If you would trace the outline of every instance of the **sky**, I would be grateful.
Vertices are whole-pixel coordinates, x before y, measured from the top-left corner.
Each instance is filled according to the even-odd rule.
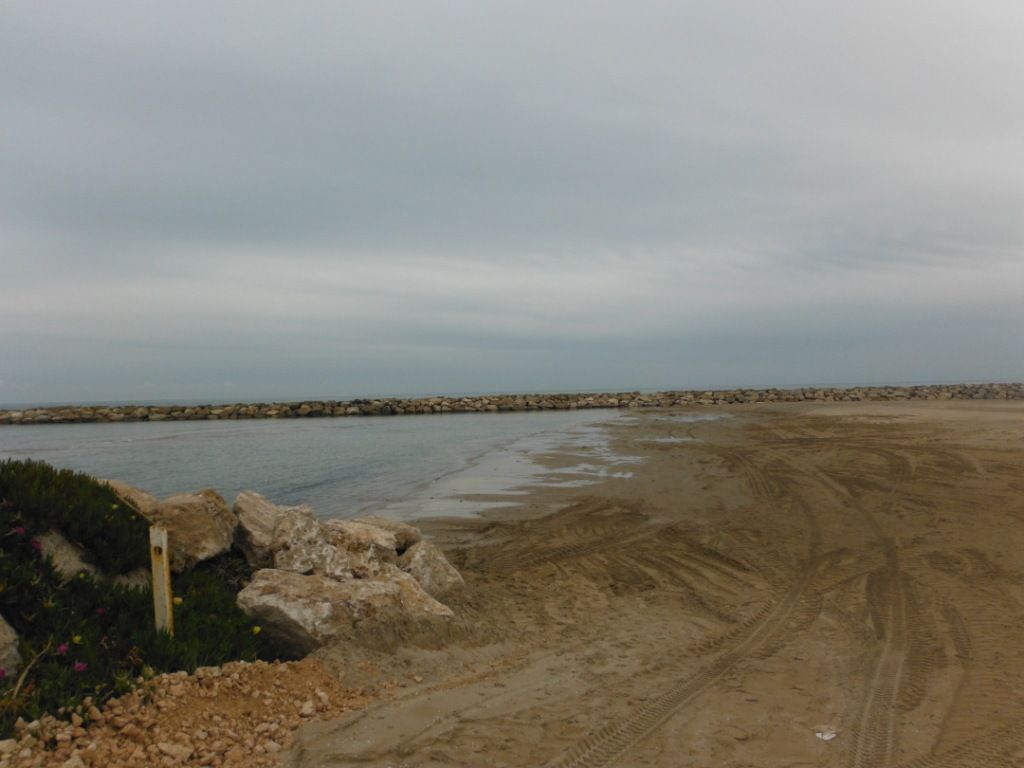
[[[0,403],[200,399],[216,401],[429,393],[1024,380],[1024,5],[1017,0],[710,1],[446,2],[70,2],[6,2],[0,10]]]

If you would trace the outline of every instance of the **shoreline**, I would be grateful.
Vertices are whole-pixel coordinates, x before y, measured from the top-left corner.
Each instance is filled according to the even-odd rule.
[[[524,499],[544,489],[573,488],[598,485],[612,475],[607,470],[632,461],[636,458],[618,454],[610,448],[612,438],[610,429],[620,420],[617,411],[592,421],[560,429],[544,429],[504,440],[470,457],[460,466],[422,483],[404,497],[366,506],[359,514],[375,509],[375,513],[418,525],[428,520],[481,519],[492,513],[499,513],[520,507]]]
[[[467,463],[507,447],[526,436],[573,431],[586,424],[616,420],[634,414],[616,410],[581,410],[511,415],[481,414],[474,418],[439,419],[423,416],[397,420],[353,419],[211,421],[154,423],[140,422],[119,426],[98,424],[0,429],[0,459],[34,458],[63,468],[103,477],[115,477],[159,495],[170,495],[186,489],[213,488],[227,497],[249,488],[280,504],[310,504],[320,517],[345,517],[399,502],[420,493],[446,475],[463,471]]]
[[[35,425],[48,424],[271,419],[515,412],[554,410],[658,408],[799,402],[844,402],[926,400],[1024,400],[1024,382],[1002,383],[778,389],[674,390],[651,393],[636,392],[499,395],[448,397],[394,398],[196,405],[112,406],[52,406],[14,410],[0,410],[0,425]]]

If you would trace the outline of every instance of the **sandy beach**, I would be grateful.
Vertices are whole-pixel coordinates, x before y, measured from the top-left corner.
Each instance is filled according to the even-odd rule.
[[[495,510],[481,517],[432,521],[428,529],[467,578],[465,594],[451,603],[458,617],[444,635],[379,638],[318,653],[353,685],[393,683],[394,694],[341,720],[304,727],[284,762],[292,766],[853,766],[1000,766],[1024,764],[1024,656],[1020,643],[1024,588],[1024,403],[1007,402],[805,404],[725,408],[722,420],[682,421],[678,410],[640,413],[609,427],[615,453],[645,459],[593,486],[532,488],[518,507]],[[553,453],[544,459],[553,466],[571,466],[579,457]]]

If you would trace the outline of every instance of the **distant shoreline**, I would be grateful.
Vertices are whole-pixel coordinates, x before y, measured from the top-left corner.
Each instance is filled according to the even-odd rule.
[[[911,400],[1024,400],[1024,382],[1000,383],[897,386],[872,386],[702,390],[674,390],[650,393],[637,392],[495,395],[456,397],[381,398],[344,400],[314,400],[290,402],[193,405],[171,405],[55,406],[0,411],[0,423],[5,425],[263,419],[443,414],[448,413],[491,413],[553,410],[655,408],[809,401],[813,402]]]

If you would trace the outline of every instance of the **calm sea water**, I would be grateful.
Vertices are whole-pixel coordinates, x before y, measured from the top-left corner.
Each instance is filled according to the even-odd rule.
[[[161,496],[202,488],[215,488],[231,502],[240,490],[253,489],[279,504],[309,503],[320,516],[347,516],[406,499],[439,478],[467,467],[471,460],[532,436],[568,434],[593,424],[618,418],[618,411],[601,410],[372,418],[88,424],[0,427],[0,458],[33,458],[100,477],[117,478]]]

